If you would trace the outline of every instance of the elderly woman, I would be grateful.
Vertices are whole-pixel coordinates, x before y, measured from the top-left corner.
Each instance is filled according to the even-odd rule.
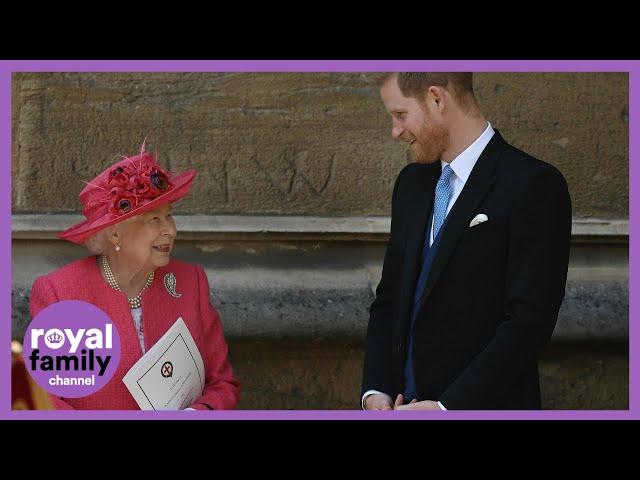
[[[32,318],[48,305],[63,300],[81,300],[96,305],[108,315],[118,329],[121,345],[121,358],[116,373],[104,387],[91,395],[79,398],[52,398],[57,409],[135,409],[139,407],[121,379],[143,354],[156,343],[178,318],[182,317],[202,356],[205,369],[205,384],[202,395],[187,409],[211,410],[236,408],[239,396],[239,383],[234,377],[227,355],[227,347],[218,313],[209,301],[209,283],[202,267],[170,259],[176,236],[176,228],[171,211],[171,204],[186,195],[191,187],[195,172],[191,170],[172,177],[159,167],[150,153],[145,153],[143,144],[139,155],[123,159],[100,174],[79,193],[86,220],[61,233],[60,237],[75,243],[85,245],[93,255],[65,266],[47,275],[37,278],[32,287],[30,306]]]

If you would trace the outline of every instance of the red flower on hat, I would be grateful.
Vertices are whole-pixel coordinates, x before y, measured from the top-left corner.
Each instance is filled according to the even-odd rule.
[[[130,177],[129,181],[126,186],[127,190],[134,194],[138,197],[142,199],[152,199],[157,197],[151,190],[147,184],[142,179],[141,175],[137,174]]]
[[[171,189],[172,185],[166,173],[160,168],[156,166],[152,166],[144,169],[140,174],[140,178],[149,189],[154,192],[155,196],[163,194]]]
[[[169,180],[166,174],[161,170],[156,168],[151,174],[150,178],[151,182],[151,188],[159,192],[164,193],[172,188],[172,185]]]
[[[112,214],[119,216],[126,214],[133,210],[138,206],[139,200],[137,196],[131,192],[121,187],[115,187],[110,191],[111,202],[110,200],[111,206],[110,210]]]
[[[119,216],[128,213],[137,208],[169,191],[173,186],[164,170],[156,165],[137,165],[131,161],[131,165],[119,166],[111,169],[106,184],[107,188],[111,187],[105,200],[109,205],[110,212]]]
[[[107,183],[108,183],[108,186],[115,187],[125,187],[127,184],[132,173],[130,168],[126,167],[119,166],[114,168],[110,171]]]

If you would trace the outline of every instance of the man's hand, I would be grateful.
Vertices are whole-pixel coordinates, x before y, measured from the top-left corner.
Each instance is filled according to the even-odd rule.
[[[414,398],[410,403],[406,405],[399,404],[399,406],[396,400],[396,405],[395,410],[435,410],[442,411],[442,410],[436,401],[427,400],[418,402]]]
[[[399,394],[396,399],[395,402],[394,406],[394,410],[400,408],[398,407],[402,407],[404,403],[404,398],[402,394]],[[411,400],[410,404],[413,404],[417,402],[417,401],[418,400],[414,399],[412,400]]]
[[[385,394],[373,394],[366,397],[365,404],[366,410],[393,410],[393,405],[391,397]]]

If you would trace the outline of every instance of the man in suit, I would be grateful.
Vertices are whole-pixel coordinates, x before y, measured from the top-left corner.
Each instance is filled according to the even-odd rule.
[[[551,337],[565,290],[571,233],[571,204],[566,182],[559,170],[509,145],[483,116],[473,94],[472,73],[395,73],[379,77],[380,94],[392,121],[392,137],[406,142],[415,162],[406,166],[398,176],[393,192],[391,234],[375,299],[371,307],[365,349],[361,407],[374,410],[407,409],[541,409],[537,358]]]

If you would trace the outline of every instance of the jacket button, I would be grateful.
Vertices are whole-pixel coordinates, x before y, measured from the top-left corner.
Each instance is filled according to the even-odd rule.
[[[398,353],[399,352],[401,352],[402,348],[402,343],[399,343],[397,346]]]

